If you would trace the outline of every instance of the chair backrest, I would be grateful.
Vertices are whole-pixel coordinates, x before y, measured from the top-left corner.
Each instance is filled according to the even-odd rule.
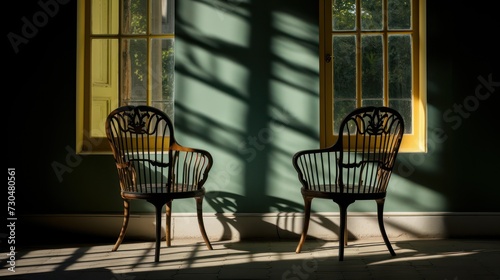
[[[213,161],[211,155],[204,150],[185,147],[175,141],[173,124],[167,115],[160,110],[149,106],[124,106],[111,111],[106,120],[106,135],[111,147],[117,168],[122,192],[147,193],[166,193],[195,191],[200,189],[206,180]]]
[[[295,154],[293,161],[294,166],[299,174],[299,179],[304,187],[309,190],[325,192],[350,193],[385,193],[388,185],[403,136],[404,130],[404,122],[402,117],[396,110],[386,107],[359,107],[347,115],[340,124],[339,137],[335,144],[327,148],[302,151]]]

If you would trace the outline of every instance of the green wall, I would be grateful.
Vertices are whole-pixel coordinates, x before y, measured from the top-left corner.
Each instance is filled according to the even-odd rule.
[[[290,158],[297,150],[318,147],[319,123],[318,9],[317,1],[289,0],[255,1],[220,1],[182,0],[177,3],[176,36],[176,120],[179,141],[185,145],[205,148],[213,154],[215,164],[208,182],[205,211],[232,213],[299,212],[303,209],[299,183]],[[391,183],[385,211],[404,212],[499,212],[497,173],[500,150],[492,129],[497,129],[500,82],[498,51],[493,43],[499,26],[492,4],[452,5],[453,1],[428,1],[428,43],[428,127],[429,149],[428,154],[401,154]],[[58,9],[27,36],[15,52],[11,42],[4,37],[4,51],[7,55],[7,64],[4,68],[4,94],[7,98],[7,166],[17,168],[16,206],[19,214],[93,213],[122,213],[122,207],[114,164],[110,155],[75,155],[76,59],[76,1],[59,4]],[[31,19],[42,11],[36,1],[7,1],[6,33],[23,34],[23,18]],[[174,212],[195,212],[193,200],[174,202]],[[314,211],[337,211],[338,207],[329,201],[313,202]],[[375,211],[374,203],[360,203],[350,207],[350,211]],[[153,211],[153,207],[144,202],[132,206],[138,211]],[[489,86],[477,91],[483,80],[490,81]]]

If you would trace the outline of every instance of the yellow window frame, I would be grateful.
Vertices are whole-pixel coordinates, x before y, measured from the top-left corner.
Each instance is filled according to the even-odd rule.
[[[427,152],[427,108],[426,93],[427,89],[426,78],[426,10],[426,0],[412,0],[412,51],[413,55],[412,74],[412,122],[411,133],[405,133],[401,147],[399,152]],[[333,64],[329,59],[332,53],[332,0],[319,0],[320,10],[319,20],[320,42],[319,54],[320,62],[320,147],[326,147],[335,143],[339,135],[334,135],[333,122],[333,107],[335,101],[333,95]],[[359,87],[360,79],[356,76],[356,83],[358,89]],[[360,0],[356,0],[356,5],[359,6]],[[358,100],[358,107],[362,103]]]

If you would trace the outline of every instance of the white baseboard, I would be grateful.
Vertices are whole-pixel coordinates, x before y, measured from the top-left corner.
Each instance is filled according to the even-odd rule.
[[[427,238],[472,237],[484,237],[488,238],[500,236],[500,213],[437,213],[417,212],[413,213],[403,212],[389,212],[384,214],[385,227],[389,237]],[[303,213],[225,214],[217,213],[204,214],[204,223],[210,240],[239,240],[253,238],[269,238],[282,239],[297,238],[302,231]],[[32,215],[20,217],[25,224],[57,230],[63,230],[91,236],[117,237],[120,230],[123,218],[119,215],[87,215],[83,214],[71,215]],[[331,240],[337,239],[339,224],[339,212],[327,213],[312,213],[307,237]],[[363,213],[348,213],[348,230],[351,238],[372,237],[380,236],[376,213]],[[126,240],[139,239],[155,240],[155,219],[153,213],[144,215],[131,215],[126,236]],[[201,237],[195,213],[174,214],[172,218],[173,222],[173,239],[197,238]]]

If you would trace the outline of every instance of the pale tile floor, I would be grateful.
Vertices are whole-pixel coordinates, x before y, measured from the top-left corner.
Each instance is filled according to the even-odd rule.
[[[204,244],[198,240],[173,240],[173,246],[168,248],[162,243],[160,262],[154,263],[154,242],[145,242],[133,243],[125,241],[116,253],[110,251],[113,244],[95,244],[34,247],[23,249],[16,254],[15,272],[10,272],[6,254],[2,253],[2,268],[0,278],[22,280],[94,280],[191,279],[195,280],[228,279],[281,279],[285,280],[338,279],[401,279],[405,280],[420,279],[457,280],[476,279],[481,280],[500,279],[500,240],[462,239],[448,239],[444,240],[430,239],[390,239],[398,256],[391,257],[381,238],[369,238],[351,241],[346,249],[343,263],[338,261],[338,241],[307,240],[300,255],[294,252],[298,240],[212,241],[214,251],[209,251]]]

